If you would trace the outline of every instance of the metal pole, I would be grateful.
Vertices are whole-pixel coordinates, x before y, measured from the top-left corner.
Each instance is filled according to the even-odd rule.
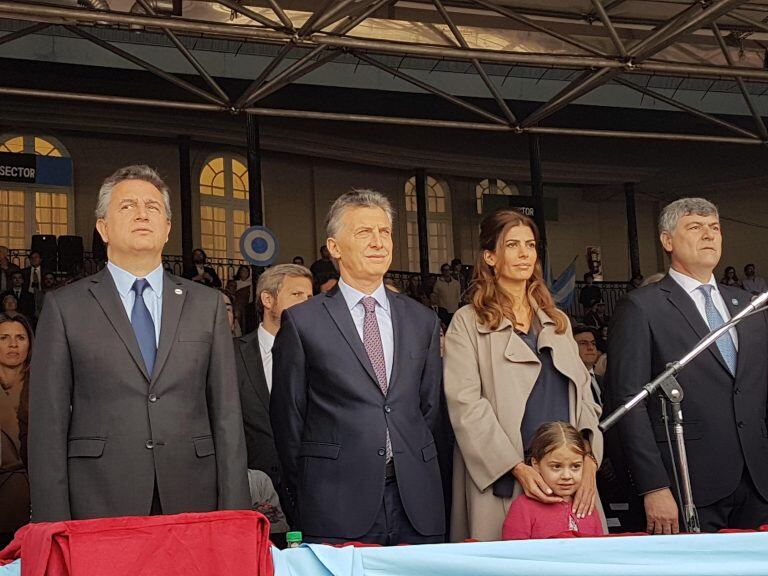
[[[606,28],[613,43],[621,57],[625,59],[628,55],[625,47],[618,34],[605,9],[602,4],[602,0],[591,0],[601,21]]]
[[[67,30],[135,64],[175,85],[204,99],[210,102],[226,106],[226,102],[191,84],[174,76],[135,56],[89,33],[74,26],[64,26]]]
[[[257,92],[260,87],[264,84],[267,78],[275,69],[287,56],[293,48],[293,44],[287,44],[281,47],[278,53],[270,62],[254,81],[249,85],[247,89],[243,92],[234,105],[234,108],[238,109],[245,105],[245,99],[251,94]]]
[[[754,138],[745,138],[680,134],[652,132],[623,131],[609,130],[579,129],[550,127],[532,127],[524,130],[524,132],[539,134],[564,135],[588,137],[606,137],[624,139],[639,139],[686,142],[702,142],[728,144],[739,144],[762,145],[762,141]]]
[[[49,27],[50,25],[46,23],[41,23],[30,26],[2,36],[0,39],[0,45],[8,43],[24,37],[28,35],[37,33]]]
[[[343,17],[333,20],[336,16],[348,6],[354,2],[359,0],[336,0],[335,5],[319,16],[308,33],[321,30],[339,19],[343,18]],[[303,34],[307,36],[307,33]]]
[[[193,236],[192,197],[191,174],[190,139],[188,136],[179,136],[178,140],[179,158],[179,170],[181,213],[181,227],[182,249],[183,266],[185,270],[192,267]]]
[[[417,211],[417,222],[419,249],[420,272],[422,277],[422,288],[426,285],[430,270],[428,238],[428,228],[427,213],[428,209],[426,192],[427,182],[427,175],[425,169],[418,169],[415,174],[415,184]]]
[[[512,126],[516,126],[518,123],[517,119],[498,90],[485,71],[481,63],[476,59],[471,60],[474,67],[507,119]],[[436,7],[456,39],[462,49],[466,49],[470,47],[440,0],[433,0]]]
[[[617,76],[614,81],[620,84],[684,111],[690,114],[747,137],[759,139],[757,134],[720,119],[716,117],[668,97],[658,92],[651,90]]]
[[[548,257],[546,232],[546,224],[543,205],[544,194],[541,161],[541,154],[539,136],[536,134],[528,134],[531,186],[534,214],[534,220],[539,230],[539,245],[538,249],[543,269],[546,269],[546,261]]]
[[[280,6],[276,0],[266,0],[279,19],[288,31],[294,32],[295,31],[293,23],[284,11]]]
[[[624,182],[624,188],[627,220],[628,240],[631,272],[631,276],[634,277],[641,274],[638,233],[637,224],[635,191],[633,182]]]
[[[253,114],[246,114],[247,136],[247,163],[249,182],[249,210],[250,226],[263,225],[264,221],[263,213],[262,176],[262,161],[260,138],[260,129],[258,117]]]
[[[219,3],[229,8],[235,12],[243,15],[254,21],[272,29],[278,29],[281,27],[279,23],[275,22],[264,16],[233,0],[215,0]]]
[[[210,75],[189,50],[184,45],[174,32],[164,27],[163,31],[170,40],[204,80],[218,95],[223,102],[229,102],[229,96]],[[149,4],[147,0],[136,0],[149,15],[157,16]]]
[[[498,6],[494,3],[483,0],[473,0],[476,4],[496,12],[511,19],[543,33],[556,38],[566,43],[574,46],[589,53],[604,57],[609,56],[597,48],[564,34],[546,27],[533,20],[521,15],[509,8]]]
[[[312,30],[315,24],[318,20],[326,11],[330,9],[336,0],[325,0],[325,3],[314,11],[298,31],[298,36],[303,37],[308,35]]]
[[[768,140],[768,130],[753,100],[743,79],[741,78],[735,78],[735,79],[750,112],[754,120],[757,129],[763,141]],[[711,26],[714,35],[729,66],[733,66],[733,61],[732,57],[716,23],[713,22]]]
[[[352,52],[356,57],[370,64],[404,80],[424,90],[434,94],[460,107],[467,109],[485,118],[501,124],[506,124],[505,120],[485,110],[467,102],[448,93],[400,71],[384,64],[359,52]]]

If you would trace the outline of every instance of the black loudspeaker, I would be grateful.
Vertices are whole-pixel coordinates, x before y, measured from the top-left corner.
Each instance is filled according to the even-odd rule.
[[[57,270],[57,241],[55,235],[33,235],[31,243],[31,252],[39,252],[42,258],[42,267],[48,270]]]
[[[60,270],[71,274],[78,267],[82,269],[84,262],[84,256],[83,239],[79,236],[62,235],[58,239],[58,261]]]

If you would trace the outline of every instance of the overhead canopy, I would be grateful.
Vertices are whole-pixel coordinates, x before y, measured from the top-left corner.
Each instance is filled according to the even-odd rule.
[[[0,0],[0,57],[97,66],[144,68],[183,89],[188,99],[151,99],[130,85],[120,95],[99,93],[98,87],[72,93],[23,85],[23,81],[0,78],[0,94],[259,115],[449,127],[477,130],[759,144],[768,142],[762,115],[767,103],[768,0],[718,0],[690,2],[671,0],[469,0],[465,1],[331,0],[65,0],[42,2]],[[443,119],[409,117],[258,107],[263,99],[293,82],[385,90],[429,92],[452,102],[462,115]],[[681,110],[711,123],[711,135],[596,129],[558,125],[558,111],[573,102],[606,106]],[[226,78],[247,79],[251,86],[235,95],[221,85]],[[516,110],[515,100],[542,102],[537,109]],[[725,114],[752,117],[750,124],[722,119]]]

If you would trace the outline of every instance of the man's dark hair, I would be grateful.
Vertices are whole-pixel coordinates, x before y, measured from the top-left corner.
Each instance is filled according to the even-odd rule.
[[[583,276],[584,281],[586,281],[588,278],[593,279],[595,278],[591,272],[585,272]]]
[[[457,265],[457,264],[461,265],[462,263],[462,262],[460,258],[453,258],[455,259],[451,260],[450,266],[453,267]]]
[[[580,334],[585,333],[591,333],[597,340],[596,328],[583,324],[577,324],[573,326],[572,331],[574,337]]]

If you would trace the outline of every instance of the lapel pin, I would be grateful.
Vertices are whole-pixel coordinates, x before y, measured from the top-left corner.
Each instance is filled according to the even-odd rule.
[[[734,305],[738,305],[739,303],[737,299],[735,298],[732,299],[732,304]]]
[[[176,289],[175,290],[175,294],[180,295],[184,292],[180,289],[178,288]]]

